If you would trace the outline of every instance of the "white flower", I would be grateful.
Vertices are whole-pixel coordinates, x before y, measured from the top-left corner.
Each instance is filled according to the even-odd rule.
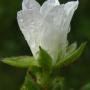
[[[78,5],[78,1],[72,1],[65,4],[60,4],[58,0],[49,0],[45,1],[43,5],[41,7],[39,3],[34,0],[23,0],[22,5],[22,10],[17,13],[17,19],[21,30],[27,42],[30,47],[33,54],[35,58],[37,58],[39,49],[39,45],[40,46],[45,50],[47,51],[50,56],[51,56],[54,61],[57,59],[59,51],[61,50],[65,50],[67,43],[67,34],[69,33],[70,29],[70,23],[75,10],[77,9]]]

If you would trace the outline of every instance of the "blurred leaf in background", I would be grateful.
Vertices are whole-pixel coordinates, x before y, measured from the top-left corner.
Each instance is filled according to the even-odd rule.
[[[90,0],[79,0],[80,2],[79,7],[75,13],[74,18],[73,16],[71,27],[72,25],[71,31],[68,38],[71,43],[74,41],[77,41],[79,45],[81,42],[85,41],[89,42],[87,44],[87,48],[86,48],[84,53],[83,54],[76,62],[71,65],[64,68],[63,69],[61,72],[62,74],[65,78],[65,90],[69,90],[73,88],[75,90],[80,90],[80,88],[88,83],[90,83]],[[22,0],[0,0],[0,58],[6,57],[17,56],[28,55],[32,55],[30,50],[22,34],[19,29],[16,18],[17,12],[18,11],[21,9],[21,4]],[[19,88],[22,83],[24,79],[25,71],[27,70],[23,69],[17,68],[6,65],[7,64],[0,63],[0,90],[19,90]],[[71,0],[59,0],[62,2],[60,3],[64,3]],[[36,0],[41,4],[46,0]]]

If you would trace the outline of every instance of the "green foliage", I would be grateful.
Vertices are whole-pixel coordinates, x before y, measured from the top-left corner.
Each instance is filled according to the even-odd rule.
[[[54,67],[59,68],[64,66],[73,63],[75,60],[77,60],[77,58],[79,58],[80,56],[81,55],[86,45],[86,43],[82,43],[78,49],[72,49],[72,47],[71,47],[71,50],[69,50],[69,54],[68,54],[62,60],[59,60],[59,62],[56,64],[56,66]],[[76,48],[76,46],[74,48]],[[69,48],[70,48],[70,47]],[[73,51],[72,50],[73,50]],[[72,52],[71,51],[72,51]]]
[[[48,53],[40,47],[39,56],[38,61],[40,65],[43,69],[47,70],[51,69],[52,65],[52,59]]]
[[[85,85],[79,90],[90,90],[90,83],[89,83]]]
[[[27,56],[16,57],[6,58],[1,61],[5,63],[13,66],[26,68],[30,69],[31,73],[26,75],[26,78],[24,83],[21,89],[22,90],[41,90],[39,89],[46,90],[63,90],[63,84],[64,86],[63,81],[60,75],[55,75],[57,76],[52,75],[55,74],[52,72],[58,72],[58,69],[62,70],[59,68],[62,67],[65,65],[71,64],[73,62],[80,56],[83,51],[85,47],[86,43],[81,44],[81,45],[77,50],[76,47],[77,46],[76,43],[74,43],[68,47],[66,56],[61,60],[57,60],[59,61],[56,63],[55,62],[53,66],[52,61],[52,59],[48,53],[40,47],[40,50],[39,51],[37,60],[36,61],[33,57]],[[26,72],[29,73],[29,71]],[[61,53],[60,55],[62,55]],[[34,79],[33,77],[34,75]]]
[[[41,68],[39,72],[36,76],[37,78],[37,82],[41,87],[41,88],[45,89],[46,87],[46,90],[49,90],[50,89],[50,85],[51,81],[50,73],[52,69],[52,59],[48,53],[40,47],[39,54],[38,52],[39,56],[38,59],[37,59],[39,64]]]
[[[25,68],[29,68],[30,66],[30,68],[34,66],[40,67],[39,66],[37,62],[33,57],[27,56],[20,56],[18,57],[5,58],[1,60],[2,62],[7,64],[10,65],[17,67]]]
[[[22,85],[21,90],[40,90],[39,87],[34,80],[33,81],[31,77],[28,73],[25,78],[25,80],[23,86]]]
[[[58,77],[54,79],[52,83],[53,85],[52,86],[52,90],[64,90],[64,78]]]

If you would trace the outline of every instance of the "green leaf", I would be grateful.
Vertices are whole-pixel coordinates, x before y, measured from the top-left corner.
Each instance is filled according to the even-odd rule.
[[[49,70],[52,66],[52,59],[47,52],[40,47],[39,55],[38,62],[39,60],[39,65],[44,69],[45,69]]]
[[[82,43],[79,48],[70,53],[68,54],[70,55],[66,55],[63,60],[61,60],[57,63],[55,67],[63,67],[64,66],[72,63],[76,60],[78,59],[76,58],[79,58],[83,51],[86,45],[86,43]]]
[[[5,58],[1,60],[2,62],[7,64],[10,65],[17,67],[26,68],[35,66],[39,66],[36,60],[33,59],[35,58],[28,56],[18,56],[20,57],[15,57]]]

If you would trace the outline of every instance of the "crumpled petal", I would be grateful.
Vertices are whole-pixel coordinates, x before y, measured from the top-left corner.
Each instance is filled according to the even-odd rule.
[[[58,0],[47,0],[47,2],[46,0],[42,6],[41,5],[40,13],[45,16],[46,16],[49,11],[54,7],[61,4],[59,2]]]
[[[40,10],[40,5],[37,1],[36,3],[36,0],[23,0],[22,5],[22,9],[24,10],[33,9]]]

